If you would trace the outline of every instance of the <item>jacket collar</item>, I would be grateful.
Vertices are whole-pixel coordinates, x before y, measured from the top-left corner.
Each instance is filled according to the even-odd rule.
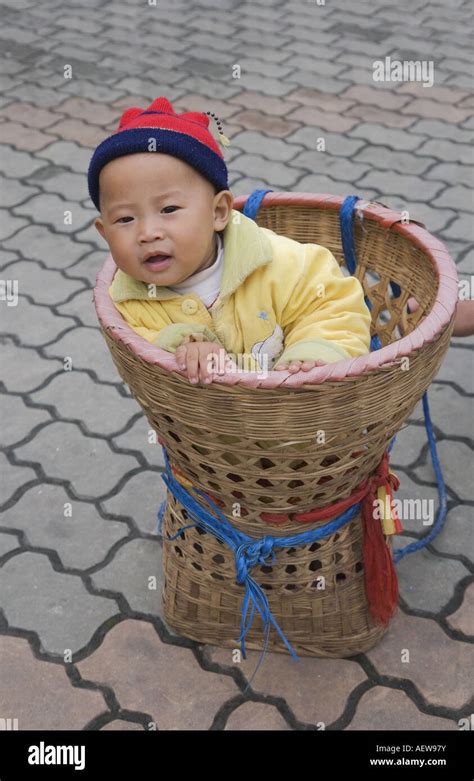
[[[272,261],[273,257],[273,251],[271,241],[254,220],[233,209],[228,223],[223,233],[224,252],[221,290],[219,296],[221,300],[231,295],[255,269]],[[114,302],[118,302],[133,299],[141,299],[150,300],[148,283],[135,279],[118,269],[109,290],[111,298]],[[162,300],[180,297],[177,293],[164,286],[158,286],[152,300]]]

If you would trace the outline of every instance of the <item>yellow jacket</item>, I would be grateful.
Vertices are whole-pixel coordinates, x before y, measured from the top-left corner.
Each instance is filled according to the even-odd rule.
[[[355,277],[344,276],[331,252],[323,246],[311,243],[303,244],[262,227],[236,210],[232,210],[232,215],[223,233],[224,253],[220,294],[209,311],[196,293],[180,295],[166,287],[150,285],[117,270],[108,293],[125,320],[136,333],[165,350],[174,352],[187,336],[201,332],[206,339],[218,343],[236,360],[243,355],[247,356],[246,368],[251,370],[270,369],[278,362],[286,363],[292,360],[322,360],[329,363],[369,352],[371,316],[365,303],[362,286]]]

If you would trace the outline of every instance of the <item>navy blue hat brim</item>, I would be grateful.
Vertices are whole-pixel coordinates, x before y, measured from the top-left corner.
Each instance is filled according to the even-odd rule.
[[[96,148],[90,162],[88,170],[88,186],[90,197],[99,212],[100,211],[99,190],[99,176],[103,167],[116,158],[135,153],[150,153],[157,152],[171,155],[180,159],[187,163],[213,184],[219,191],[228,189],[228,172],[225,162],[214,151],[191,136],[175,131],[151,127],[149,128],[138,128],[122,131],[107,138]]]

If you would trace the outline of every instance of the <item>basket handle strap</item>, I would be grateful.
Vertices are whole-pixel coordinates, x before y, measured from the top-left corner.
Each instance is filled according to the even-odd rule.
[[[243,210],[243,214],[251,219],[255,220],[257,213],[264,198],[266,194],[274,191],[271,189],[266,189],[264,190],[256,189],[249,195],[245,203]]]

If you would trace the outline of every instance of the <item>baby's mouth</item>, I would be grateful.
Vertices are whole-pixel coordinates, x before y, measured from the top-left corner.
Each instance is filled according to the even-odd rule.
[[[153,270],[158,270],[163,267],[168,266],[173,256],[156,255],[158,256],[153,256],[149,258],[145,261],[145,265]]]

